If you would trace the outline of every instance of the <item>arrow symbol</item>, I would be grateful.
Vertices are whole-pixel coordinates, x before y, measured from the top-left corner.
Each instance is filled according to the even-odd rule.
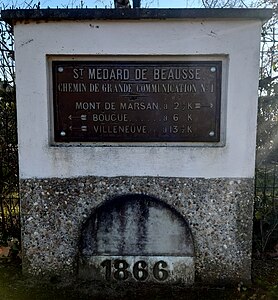
[[[76,119],[81,119],[82,121],[86,121],[87,119],[87,115],[81,115],[80,117],[78,116],[72,117],[74,116],[70,115],[68,117],[69,120]]]
[[[211,103],[208,105],[201,105],[201,103],[195,103],[195,107],[196,109],[205,108],[212,108],[215,106],[213,105],[215,104]]]
[[[69,130],[71,131],[75,130],[76,131],[80,131],[87,132],[88,130],[87,126],[75,127],[69,126]]]

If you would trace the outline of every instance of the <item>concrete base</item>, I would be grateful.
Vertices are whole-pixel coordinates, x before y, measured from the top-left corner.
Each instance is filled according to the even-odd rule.
[[[138,177],[78,177],[80,178],[54,179],[29,179],[21,180],[21,193],[22,205],[21,209],[22,221],[23,267],[24,273],[39,275],[70,275],[77,274],[79,246],[81,237],[82,228],[87,220],[94,211],[103,204],[112,199],[119,196],[141,194],[150,196],[160,200],[179,213],[188,224],[192,234],[195,253],[195,280],[208,284],[236,284],[241,281],[249,282],[251,278],[252,215],[253,209],[253,179],[249,178],[243,179],[228,178],[222,179]]]
[[[85,280],[93,280],[113,282],[151,282],[165,284],[175,284],[190,285],[194,284],[195,273],[194,260],[192,257],[158,256],[96,256],[86,259],[83,258],[79,263],[78,278]],[[120,272],[118,266],[124,263],[126,266],[125,270]]]

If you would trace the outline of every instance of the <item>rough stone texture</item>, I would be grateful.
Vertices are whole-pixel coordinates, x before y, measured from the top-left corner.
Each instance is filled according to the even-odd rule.
[[[150,177],[81,177],[64,179],[53,178],[49,179],[27,179],[21,180],[21,200],[23,259],[23,272],[31,274],[40,275],[65,275],[76,274],[78,253],[78,247],[80,240],[82,226],[98,206],[115,197],[131,194],[144,194],[161,200],[177,210],[189,224],[192,233],[195,250],[195,258],[196,280],[202,282],[210,284],[227,284],[250,281],[251,269],[252,214],[253,210],[253,178],[239,179],[166,178]]]

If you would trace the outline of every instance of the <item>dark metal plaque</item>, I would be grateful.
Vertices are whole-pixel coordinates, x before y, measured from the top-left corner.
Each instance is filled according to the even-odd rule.
[[[141,62],[83,61],[53,61],[54,133],[54,142],[209,142],[220,142],[220,117],[222,61],[209,61]]]

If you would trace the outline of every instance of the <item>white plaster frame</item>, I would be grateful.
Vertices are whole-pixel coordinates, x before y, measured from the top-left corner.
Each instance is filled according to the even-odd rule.
[[[16,73],[17,95],[20,172],[20,178],[76,177],[81,176],[157,176],[162,177],[249,178],[254,176],[255,160],[258,76],[261,21],[249,19],[224,19],[119,20],[42,21],[15,24]],[[73,145],[69,147],[52,146],[50,142],[50,133],[49,78],[48,57],[67,57],[74,55],[89,57],[144,57],[187,57],[210,57],[222,57],[227,59],[223,90],[226,85],[226,119],[223,112],[222,129],[226,127],[225,142],[221,147],[203,147],[191,145],[187,147],[152,146],[145,147],[115,146],[98,147],[91,145],[84,147]]]

